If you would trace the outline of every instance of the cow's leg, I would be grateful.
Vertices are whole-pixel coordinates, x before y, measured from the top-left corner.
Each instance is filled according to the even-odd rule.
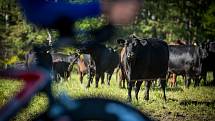
[[[60,82],[60,78],[61,79],[59,74],[56,75],[57,82]]]
[[[104,72],[102,75],[101,73],[101,84],[106,84],[104,82],[105,74]]]
[[[203,81],[203,85],[206,86],[207,82],[207,72],[202,72],[201,76],[202,76]]]
[[[89,68],[88,73],[88,82],[87,87],[90,87],[90,83],[91,85],[93,83],[93,79],[95,75],[94,70],[91,68]]]
[[[141,86],[143,82],[142,80],[139,80],[136,82],[135,93],[136,100],[138,100],[138,94]]]
[[[125,88],[125,77],[122,70],[119,72],[119,79],[120,77],[119,84],[120,89],[121,88]]]
[[[118,82],[120,69],[121,68],[117,68],[116,73],[116,82]]]
[[[110,87],[110,82],[113,72],[112,72],[108,74],[107,77],[108,84]]]
[[[70,72],[68,70],[67,75],[67,81],[70,80]]]
[[[89,71],[90,76],[89,74],[90,78],[89,76],[91,84],[93,83],[93,79],[95,75],[95,71],[93,67],[90,67],[90,73]]]
[[[188,77],[187,84],[188,89],[191,83],[191,78],[189,78]]]
[[[88,73],[88,82],[86,87],[89,88],[92,81],[93,77],[91,77],[92,75]]]
[[[80,83],[82,84],[83,82],[83,73],[81,71],[79,74]]]
[[[214,87],[215,83],[215,70],[213,70],[213,79],[212,84]]]
[[[122,81],[122,88],[125,88],[125,84],[126,82],[125,77]]]
[[[92,84],[93,83],[93,79],[95,75],[95,73],[93,69],[91,69],[90,74],[90,83]]]
[[[186,75],[185,78],[185,87],[188,88],[189,88],[191,82],[191,78],[190,77]]]
[[[132,101],[132,97],[131,94],[132,88],[135,83],[135,81],[128,81],[128,101],[131,102]]]
[[[166,102],[166,99],[165,89],[166,85],[166,80],[161,79],[161,83],[160,81],[162,92],[163,90],[163,97]]]
[[[65,72],[64,75],[64,80],[67,81],[68,81],[69,76],[68,72]]]
[[[96,83],[95,87],[98,88],[98,86],[99,80],[102,74],[98,73],[96,73]]]
[[[149,100],[149,88],[150,90],[151,81],[147,81],[149,80],[145,81],[145,93],[144,98],[145,100]]]
[[[119,78],[119,88],[122,88],[122,74],[120,70],[118,74]]]
[[[169,72],[167,76],[168,84],[171,88],[172,86],[172,74]]]
[[[151,81],[152,89],[155,89],[157,81],[158,80],[153,80]]]
[[[174,87],[176,87],[177,81],[177,75],[174,73],[173,72],[173,76],[172,85]]]
[[[159,79],[155,81],[158,81],[158,87],[161,88],[161,79]]]
[[[194,87],[195,87],[199,86],[201,78],[202,77],[198,76],[194,78]]]
[[[107,82],[108,86],[110,86],[110,82],[111,74],[108,74],[107,72]]]

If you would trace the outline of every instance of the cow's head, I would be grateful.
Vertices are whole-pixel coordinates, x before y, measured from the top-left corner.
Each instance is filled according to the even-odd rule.
[[[215,53],[215,41],[211,42],[208,43],[208,48],[209,52],[211,52]]]
[[[51,48],[49,45],[43,44],[33,44],[32,51],[36,53],[49,53],[49,52]]]
[[[205,59],[208,55],[208,53],[205,47],[203,47],[205,46],[200,44],[199,47],[199,52],[201,59]]]
[[[118,39],[117,42],[118,44],[122,46],[123,45],[126,49],[126,56],[128,60],[129,61],[134,60],[136,58],[137,54],[141,47],[145,46],[147,43],[147,41],[146,40],[142,40],[139,38],[133,35],[131,36],[126,40],[122,39]]]
[[[86,43],[82,44],[82,45],[79,49],[78,48],[76,52],[80,54],[91,54],[95,52],[95,49],[98,45],[99,47],[99,44],[93,43]]]
[[[202,44],[200,44],[202,48],[207,50],[207,52],[210,52],[215,53],[215,41],[211,41],[207,42],[203,42]]]
[[[83,47],[76,50],[78,51],[75,51],[79,54],[89,54],[89,50],[91,50],[87,47]]]
[[[201,58],[204,59],[210,54],[208,53],[215,53],[215,41],[208,41],[210,42],[205,42],[201,44],[199,44]]]

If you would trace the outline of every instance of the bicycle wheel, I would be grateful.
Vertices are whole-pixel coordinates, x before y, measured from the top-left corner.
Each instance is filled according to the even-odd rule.
[[[50,120],[59,121],[66,117],[67,120],[74,121],[83,121],[90,120],[109,121],[150,121],[150,118],[149,118],[144,114],[138,110],[129,105],[121,103],[121,102],[108,99],[96,98],[83,98],[85,99],[81,99],[75,100],[70,103],[72,105],[68,106],[71,108],[66,108],[70,110],[68,110],[60,115],[57,115],[59,116],[54,118],[52,117],[48,117],[50,116],[50,112],[46,112],[37,117],[35,121],[41,121]],[[59,110],[62,110],[62,106],[61,108],[58,107]]]

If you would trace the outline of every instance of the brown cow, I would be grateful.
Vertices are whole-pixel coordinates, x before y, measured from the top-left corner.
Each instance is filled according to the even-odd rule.
[[[83,77],[87,74],[91,74],[87,77],[89,77],[89,81],[88,82],[87,87],[90,87],[90,83],[92,83],[95,72],[94,64],[93,63],[90,56],[91,55],[85,54],[81,55],[80,55],[77,63],[78,67],[79,78],[82,85],[83,81]]]
[[[120,53],[120,58],[119,71],[118,70],[119,74],[118,72],[119,76],[119,80],[120,78],[119,83],[119,87],[121,88],[125,88],[126,75],[125,68],[124,66],[123,68],[123,56],[126,56],[124,55],[125,53],[125,47],[123,47]]]
[[[168,82],[171,88],[172,87],[176,87],[176,83],[177,75],[174,73],[170,73],[172,74],[169,74]]]
[[[119,81],[119,88],[125,88],[125,79],[126,81],[124,74],[122,74],[123,70],[119,67],[118,69],[117,67],[116,74],[116,80]]]

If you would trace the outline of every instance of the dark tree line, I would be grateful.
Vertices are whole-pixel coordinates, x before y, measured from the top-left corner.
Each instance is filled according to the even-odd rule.
[[[117,36],[116,34],[114,38],[125,37],[129,34],[135,33],[139,36],[144,37],[156,37],[161,38],[168,42],[179,40],[187,41],[187,43],[200,42],[209,40],[213,40],[215,36],[215,3],[211,0],[150,0],[144,0],[143,3],[142,8],[135,22],[131,25],[122,27],[118,27]],[[25,21],[24,17],[21,13],[19,6],[17,4],[17,0],[0,0],[0,49],[1,47],[0,56],[0,66],[1,68],[7,65],[23,59],[25,52],[28,51],[30,46],[29,43],[35,42],[40,43],[46,41],[47,36],[47,31],[36,27],[31,25]],[[85,30],[89,30],[93,28],[98,27],[105,23],[101,17],[96,19],[87,19],[76,23],[76,28]],[[56,32],[51,30],[51,34],[53,35],[53,40],[57,36]],[[75,2],[83,2],[83,0],[69,0]],[[78,39],[84,40],[81,35]]]

